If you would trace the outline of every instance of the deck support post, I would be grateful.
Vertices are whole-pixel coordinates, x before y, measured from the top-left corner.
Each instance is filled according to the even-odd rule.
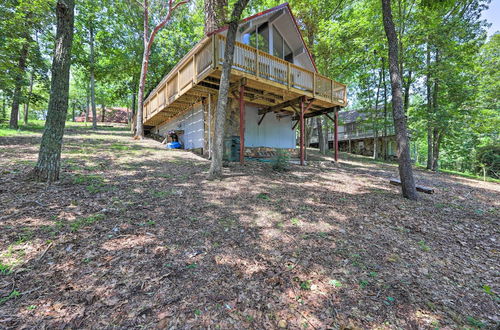
[[[335,147],[334,156],[335,162],[338,163],[339,144],[338,143],[338,108],[336,108],[334,114],[334,149]]]
[[[304,146],[305,142],[305,127],[304,122],[305,102],[305,97],[303,97],[300,102],[300,119],[299,117],[300,124],[300,143],[299,141],[300,147],[300,165],[304,166],[305,150]]]
[[[239,89],[239,99],[240,121],[240,153],[240,164],[244,164],[245,146],[244,140],[245,126],[245,107],[244,94],[245,86],[242,84]]]

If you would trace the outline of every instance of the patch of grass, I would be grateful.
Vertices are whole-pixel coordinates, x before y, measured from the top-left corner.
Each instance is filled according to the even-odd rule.
[[[426,243],[424,240],[422,240],[418,242],[418,244],[421,250],[425,252],[429,252],[431,249]]]
[[[301,281],[300,284],[300,288],[303,290],[311,290],[312,282],[311,280],[304,280],[306,281]]]
[[[359,280],[359,282],[358,282],[360,286],[363,290],[365,288],[369,285],[369,281],[365,280]]]
[[[86,226],[88,226],[98,221],[100,221],[105,219],[105,215],[103,214],[97,214],[86,217],[77,219],[77,220],[71,223],[70,224],[70,230],[74,232]]]
[[[168,196],[174,195],[174,192],[172,191],[164,191],[154,190],[156,191],[152,191],[152,196],[156,198],[164,198]]]
[[[466,319],[467,323],[472,326],[478,328],[484,328],[485,326],[485,324],[484,323],[480,321],[475,319],[474,317],[468,316]]]
[[[289,221],[291,221],[292,225],[298,226],[302,223],[301,222],[298,218],[293,218]]]
[[[14,289],[10,294],[4,297],[0,298],[0,305],[2,305],[6,303],[8,301],[12,299],[14,299],[20,296],[21,294],[20,292]]]
[[[340,281],[333,279],[329,281],[329,284],[335,287],[341,287],[342,285],[342,283]]]
[[[113,143],[112,145],[111,143],[110,149],[115,150],[123,151],[132,149],[131,148],[131,146],[117,143]]]
[[[11,273],[11,269],[10,266],[1,262],[0,263],[0,275],[7,275]]]
[[[270,200],[270,197],[268,193],[259,193],[257,196],[258,199],[266,200]]]

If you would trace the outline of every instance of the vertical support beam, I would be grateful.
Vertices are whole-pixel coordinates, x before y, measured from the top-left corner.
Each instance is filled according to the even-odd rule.
[[[239,91],[239,99],[240,121],[240,153],[240,164],[244,164],[244,159],[245,145],[244,141],[245,125],[245,110],[244,93],[244,89],[245,89],[244,85],[241,85]]]
[[[338,161],[339,146],[338,143],[338,107],[335,111],[334,124],[334,145],[335,151],[334,156],[336,164]]]
[[[299,118],[300,124],[300,143],[299,141],[300,147],[300,165],[305,165],[304,162],[305,150],[304,146],[305,142],[305,125],[304,120],[305,104],[305,97],[303,97],[300,102],[300,120]]]

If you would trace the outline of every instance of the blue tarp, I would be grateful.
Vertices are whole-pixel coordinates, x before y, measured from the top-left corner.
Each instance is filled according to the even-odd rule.
[[[169,142],[171,143],[167,143],[166,146],[167,149],[181,149],[182,147],[181,143],[177,142]]]

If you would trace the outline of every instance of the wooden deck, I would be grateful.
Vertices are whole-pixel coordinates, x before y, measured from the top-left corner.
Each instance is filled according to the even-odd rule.
[[[264,108],[271,109],[274,105],[277,111],[295,113],[292,100],[296,100],[302,96],[314,101],[306,116],[310,117],[316,113],[324,112],[339,106],[343,108],[347,103],[346,94],[346,85],[337,82],[315,72],[305,69],[241,43],[236,42],[231,79],[235,85],[243,81],[245,85],[245,101],[260,105]],[[218,91],[226,38],[220,34],[205,38],[192,49],[171,71],[150,94],[145,101],[143,121],[146,126],[155,126],[175,117],[209,94],[216,95]],[[289,106],[278,106],[281,104],[289,104]]]

